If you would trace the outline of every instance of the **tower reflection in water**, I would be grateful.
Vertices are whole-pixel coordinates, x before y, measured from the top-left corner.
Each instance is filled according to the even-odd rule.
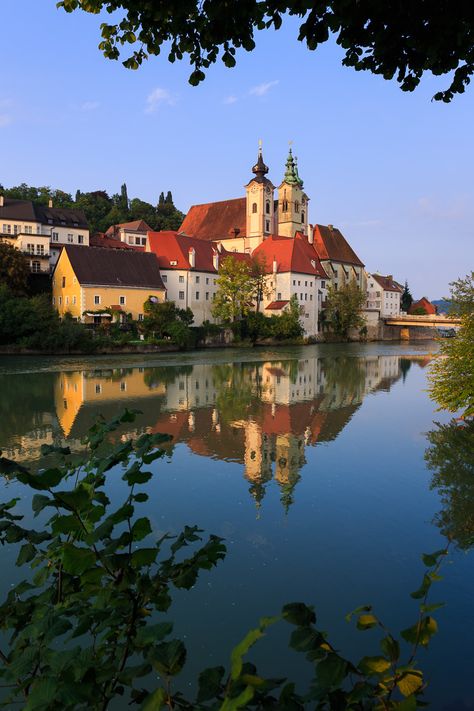
[[[307,447],[334,440],[354,415],[368,394],[389,389],[394,382],[405,376],[413,361],[424,367],[431,359],[426,356],[379,355],[367,357],[338,356],[223,364],[200,364],[180,366],[138,367],[67,371],[35,378],[36,396],[15,431],[5,432],[0,443],[6,456],[35,465],[42,443],[68,443],[73,450],[81,448],[81,439],[99,414],[109,420],[125,407],[142,411],[134,424],[118,432],[122,439],[146,431],[168,433],[174,437],[168,452],[172,456],[174,447],[182,442],[195,455],[240,463],[257,507],[261,506],[268,482],[275,480],[279,487],[282,505],[287,510],[293,499],[294,489],[301,475]],[[22,385],[20,376],[9,376],[9,383],[16,392]]]

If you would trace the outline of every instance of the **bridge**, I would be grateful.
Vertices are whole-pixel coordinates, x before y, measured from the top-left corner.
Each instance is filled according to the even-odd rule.
[[[386,325],[391,326],[400,327],[400,340],[409,340],[410,336],[410,328],[416,327],[441,328],[455,328],[461,324],[460,318],[452,317],[445,315],[424,315],[403,315],[383,318]]]
[[[445,315],[399,315],[401,316],[385,317],[384,320],[387,325],[396,326],[409,326],[432,327],[452,327],[459,326],[461,322],[460,318],[452,317]]]

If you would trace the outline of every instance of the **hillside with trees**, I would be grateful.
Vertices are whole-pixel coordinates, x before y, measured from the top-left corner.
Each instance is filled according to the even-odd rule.
[[[31,200],[40,204],[47,204],[51,198],[55,207],[76,208],[83,210],[88,221],[91,234],[95,232],[104,232],[112,225],[141,219],[146,221],[153,230],[177,230],[185,216],[174,204],[171,191],[160,193],[156,206],[137,197],[129,199],[126,183],[121,186],[120,192],[111,196],[104,190],[85,192],[78,189],[73,199],[72,194],[59,189],[53,189],[48,186],[33,187],[23,183],[18,186],[7,188],[0,185],[0,192],[7,197],[24,200]]]

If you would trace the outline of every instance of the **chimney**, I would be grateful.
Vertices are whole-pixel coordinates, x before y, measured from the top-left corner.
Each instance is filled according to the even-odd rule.
[[[52,198],[49,198],[48,205],[48,206],[50,209],[53,208],[53,203]]]
[[[2,195],[0,195],[0,207],[3,207],[4,205],[4,196]]]
[[[308,242],[309,244],[313,244],[314,242],[314,229],[312,225],[308,225]]]
[[[273,273],[276,274],[277,272],[277,261],[275,257],[274,256],[273,263]]]
[[[328,228],[331,232],[332,230],[333,232],[334,228],[333,224],[328,224]]]
[[[189,263],[191,268],[194,268],[195,266],[195,250],[192,246],[191,248],[190,246],[188,254],[189,256]]]
[[[213,252],[213,266],[216,271],[218,271],[219,265],[219,253],[218,251],[214,249]]]

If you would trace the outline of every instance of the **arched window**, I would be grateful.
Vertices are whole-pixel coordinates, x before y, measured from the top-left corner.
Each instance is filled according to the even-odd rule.
[[[254,202],[252,205],[252,213],[257,213],[257,203]]]
[[[301,221],[304,225],[305,219],[305,214],[303,211],[301,214]]]
[[[282,208],[283,212],[288,212],[288,202],[287,200],[283,200]]]
[[[266,204],[266,214],[270,214],[270,202],[267,201]]]
[[[297,201],[295,201],[295,212],[298,213],[299,211],[299,202]]]

